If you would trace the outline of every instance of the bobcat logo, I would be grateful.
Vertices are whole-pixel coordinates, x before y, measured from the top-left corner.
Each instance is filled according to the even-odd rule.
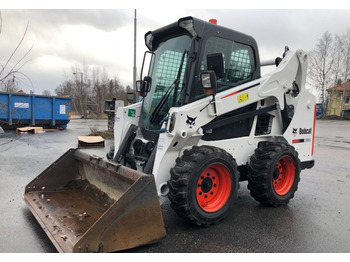
[[[312,128],[299,128],[299,135],[311,134],[312,132]],[[292,133],[296,135],[297,133],[298,135],[298,128],[293,128]]]
[[[193,118],[187,115],[187,119],[186,124],[190,125],[191,126],[195,125],[195,121],[197,117],[195,117]]]

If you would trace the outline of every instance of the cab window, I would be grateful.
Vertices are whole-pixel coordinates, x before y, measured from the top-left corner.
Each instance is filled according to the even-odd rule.
[[[222,38],[216,37],[209,37],[206,43],[200,66],[200,71],[208,70],[207,61],[207,54],[222,53],[224,65],[224,74],[223,78],[218,78],[217,80],[218,88],[217,92],[220,92],[232,87],[242,84],[251,80],[256,67],[255,63],[253,50],[251,46],[243,44]],[[199,82],[196,91],[195,100],[196,100],[205,96],[200,88],[202,88]]]

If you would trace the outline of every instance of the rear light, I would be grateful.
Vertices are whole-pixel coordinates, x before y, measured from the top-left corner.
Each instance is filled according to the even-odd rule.
[[[217,22],[217,19],[211,19],[210,18],[209,23],[215,24],[216,26]]]

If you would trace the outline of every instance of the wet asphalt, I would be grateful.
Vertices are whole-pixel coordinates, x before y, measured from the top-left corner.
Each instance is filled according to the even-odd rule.
[[[262,206],[250,196],[246,182],[241,182],[237,199],[225,219],[216,225],[204,228],[200,228],[190,225],[177,216],[166,201],[162,206],[163,215],[167,236],[157,243],[132,249],[124,252],[143,253],[189,253],[324,253],[350,253],[350,121],[324,120],[316,120],[315,158],[316,163],[314,168],[302,171],[298,191],[288,205],[275,208]],[[26,185],[70,148],[74,148],[78,146],[77,136],[90,134],[92,130],[107,130],[107,120],[72,119],[65,131],[46,132],[39,134],[18,134],[14,131],[6,131],[0,137],[0,253],[37,253],[58,252],[24,203],[22,196]],[[86,149],[90,153],[104,157],[113,143],[113,140],[106,140],[104,149]]]

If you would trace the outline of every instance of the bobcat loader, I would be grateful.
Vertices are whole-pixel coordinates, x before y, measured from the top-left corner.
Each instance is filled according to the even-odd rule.
[[[272,62],[260,63],[257,42],[248,35],[191,17],[184,17],[176,22],[145,34],[145,42],[148,50],[145,54],[140,79],[137,83],[137,91],[142,101],[129,106],[118,108],[115,119],[114,149],[107,154],[107,160],[85,153],[78,149],[71,149],[26,186],[24,196],[25,202],[59,252],[108,252],[122,250],[158,241],[166,235],[160,204],[168,197],[175,212],[189,222],[199,226],[206,226],[216,223],[226,215],[237,194],[239,181],[248,180],[248,187],[252,197],[262,204],[273,206],[285,205],[292,199],[299,183],[301,169],[314,167],[313,159],[315,126],[315,98],[305,87],[308,56],[303,50],[291,51],[286,47],[282,58],[277,58]],[[273,72],[261,77],[261,66],[272,63],[277,66]]]

